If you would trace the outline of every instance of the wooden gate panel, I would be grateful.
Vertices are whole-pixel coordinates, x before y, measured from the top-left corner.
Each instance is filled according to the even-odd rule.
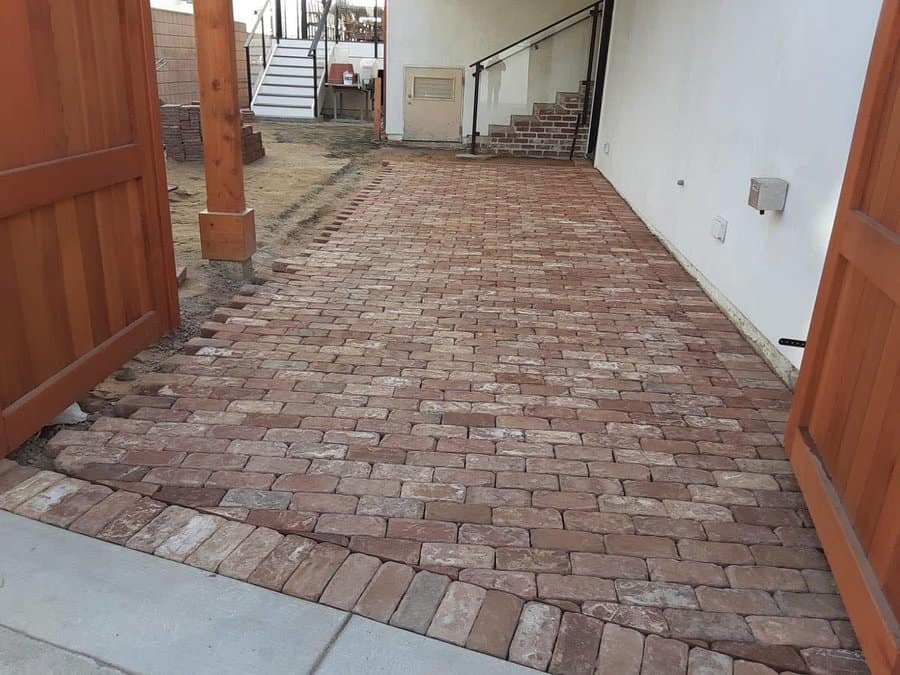
[[[0,24],[6,28],[4,43],[0,44],[0,72],[10,104],[3,106],[0,119],[0,287],[7,326],[0,333],[0,347],[4,356],[0,371],[1,455],[6,453],[99,380],[157,337],[175,327],[178,320],[171,233],[162,156],[149,8],[143,0],[12,0],[0,6]]]
[[[843,187],[788,428],[785,443],[854,627],[874,673],[900,673],[900,466],[900,0],[885,0],[873,49]]]

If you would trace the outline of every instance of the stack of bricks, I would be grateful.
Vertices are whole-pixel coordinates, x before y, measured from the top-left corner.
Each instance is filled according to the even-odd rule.
[[[258,131],[254,132],[253,127],[250,125],[254,118],[254,113],[250,110],[241,110],[242,122],[242,154],[244,163],[249,164],[265,156],[265,151],[262,140],[262,134]]]
[[[583,87],[581,92],[558,92],[554,103],[534,103],[532,115],[512,115],[508,125],[491,124],[487,135],[477,138],[480,151],[492,154],[531,157],[568,158],[572,148],[572,139],[578,132],[573,154],[583,157],[586,151],[589,128],[589,117],[578,126],[579,115],[583,112],[584,92]]]
[[[201,161],[203,157],[202,131],[200,117],[200,107],[198,102],[186,105],[166,104],[161,106],[161,121],[163,140],[169,158],[178,161]],[[242,150],[244,164],[251,163],[265,156],[261,132],[254,132],[251,124],[254,118],[253,112],[249,110],[241,110],[242,130]]]

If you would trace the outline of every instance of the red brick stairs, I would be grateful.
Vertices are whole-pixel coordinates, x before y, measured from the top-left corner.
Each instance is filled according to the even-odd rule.
[[[568,158],[572,148],[572,141],[583,105],[583,92],[557,92],[555,103],[535,102],[531,115],[512,115],[508,125],[491,124],[487,136],[479,137],[479,148],[486,153],[509,156],[561,158]],[[579,127],[575,147],[575,156],[584,157],[587,143],[589,120],[584,120]]]

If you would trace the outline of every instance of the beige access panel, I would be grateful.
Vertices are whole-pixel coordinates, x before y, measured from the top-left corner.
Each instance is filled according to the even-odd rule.
[[[404,119],[404,139],[412,141],[461,141],[463,85],[463,73],[462,69],[438,68],[406,67],[405,72],[406,101]]]

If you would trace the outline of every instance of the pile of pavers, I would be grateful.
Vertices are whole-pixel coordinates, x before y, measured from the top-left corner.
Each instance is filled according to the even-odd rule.
[[[203,157],[202,133],[199,102],[184,105],[172,104],[162,104],[160,113],[163,139],[168,157],[177,161],[201,161]],[[251,110],[242,110],[242,152],[244,164],[249,164],[265,156],[261,132],[254,132],[251,124],[255,116]]]

